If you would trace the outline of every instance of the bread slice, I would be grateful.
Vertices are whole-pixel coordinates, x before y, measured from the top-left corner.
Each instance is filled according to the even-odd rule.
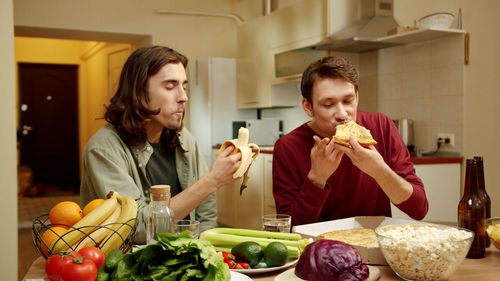
[[[349,121],[349,122],[345,124],[337,125],[336,129],[336,133],[333,138],[334,138],[334,142],[348,147],[353,148],[352,147],[349,141],[350,136],[354,136],[358,141],[361,146],[366,147],[377,144],[377,143],[373,138],[369,130],[359,125],[353,121]]]

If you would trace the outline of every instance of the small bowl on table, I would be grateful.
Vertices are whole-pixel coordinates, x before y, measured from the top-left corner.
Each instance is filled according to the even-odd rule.
[[[390,225],[377,227],[375,230],[379,246],[387,262],[394,272],[401,278],[405,280],[446,280],[456,269],[466,256],[472,243],[474,236],[474,232],[466,229],[442,225],[406,224],[399,225]]]
[[[493,217],[495,218],[490,218],[486,220],[486,232],[491,242],[491,244],[495,245],[496,248],[500,250],[500,217]]]

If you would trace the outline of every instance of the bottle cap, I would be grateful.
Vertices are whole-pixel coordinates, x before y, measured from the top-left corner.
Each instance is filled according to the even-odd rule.
[[[154,185],[156,186],[151,186],[151,190],[152,200],[157,201],[162,201],[167,200],[170,195],[170,185]]]

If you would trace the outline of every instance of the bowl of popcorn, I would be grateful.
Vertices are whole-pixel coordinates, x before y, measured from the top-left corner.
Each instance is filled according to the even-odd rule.
[[[465,258],[470,248],[474,237],[474,232],[466,229],[442,225],[436,225],[403,224],[399,225],[389,225],[377,227],[375,230],[379,246],[388,264],[399,277],[406,280],[446,280],[455,271],[457,267]]]
[[[486,232],[492,244],[494,244],[496,248],[500,250],[500,217],[495,217],[497,218],[490,218],[486,220]]]

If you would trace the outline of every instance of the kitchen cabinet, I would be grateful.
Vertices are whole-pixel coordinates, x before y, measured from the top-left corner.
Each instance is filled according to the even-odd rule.
[[[265,198],[264,194],[265,188],[265,167],[269,167],[269,162],[268,155],[260,154],[253,162],[249,172],[249,177],[247,187],[240,196],[239,192],[242,179],[221,188],[216,192],[217,199],[218,219],[218,223],[223,226],[261,230],[262,227],[261,216],[270,209],[265,207]],[[214,150],[213,155],[215,159],[218,150]],[[267,179],[272,181],[270,173]],[[270,155],[272,164],[272,155]]]
[[[282,86],[272,87],[274,60],[271,48],[271,34],[272,28],[270,16],[263,16],[251,20],[242,25],[238,26],[238,50],[237,73],[237,103],[239,109],[254,108],[289,107],[297,106],[298,101],[298,91],[289,91],[290,86]]]
[[[277,10],[269,15],[271,27],[270,30],[270,47],[278,51],[295,49],[300,47],[310,45],[310,43],[316,43],[326,32],[326,23],[325,19],[327,15],[326,0],[308,0],[306,1],[299,1],[292,5]]]
[[[423,221],[456,225],[457,219],[457,209],[460,198],[461,170],[461,163],[447,163],[445,164],[419,164],[414,166],[417,175],[423,181],[429,206],[428,212]],[[392,216],[396,218],[402,218],[409,219],[407,215],[391,204]]]

